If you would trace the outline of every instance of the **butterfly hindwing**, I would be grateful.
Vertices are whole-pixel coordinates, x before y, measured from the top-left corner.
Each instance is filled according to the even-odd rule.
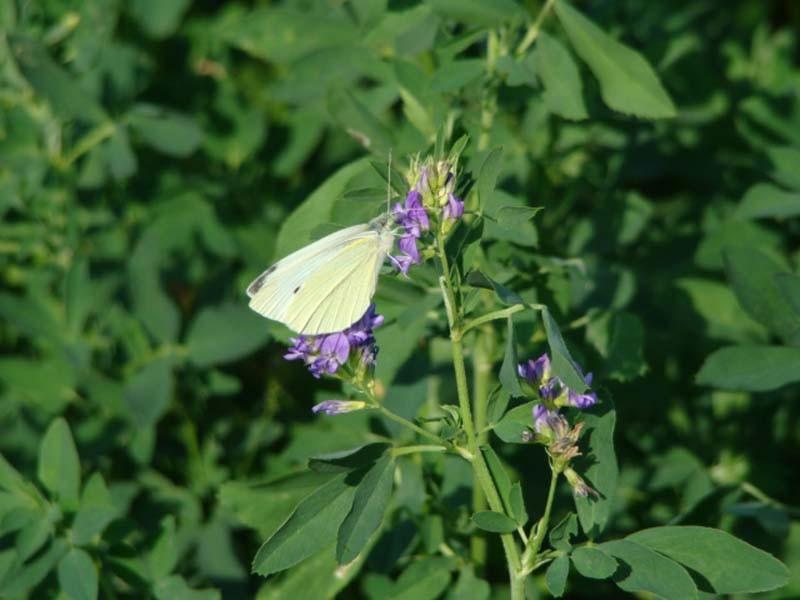
[[[343,330],[361,317],[368,307],[376,285],[378,269],[384,258],[380,248],[381,239],[378,232],[372,231],[344,244],[332,253],[330,259],[313,271],[294,294],[286,315],[286,322],[292,329],[311,334],[329,333]]]

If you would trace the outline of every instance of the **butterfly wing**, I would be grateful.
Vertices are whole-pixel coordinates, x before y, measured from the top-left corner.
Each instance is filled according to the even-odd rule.
[[[344,229],[309,245],[286,257],[268,269],[247,288],[251,298],[250,307],[265,317],[282,322],[299,333],[314,335],[344,330],[366,312],[374,292],[379,271],[391,242],[383,231],[376,231],[369,223]]]

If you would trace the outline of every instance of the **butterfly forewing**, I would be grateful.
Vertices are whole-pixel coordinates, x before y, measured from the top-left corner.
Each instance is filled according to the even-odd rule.
[[[391,245],[391,233],[363,224],[341,230],[307,246],[284,258],[268,269],[247,288],[251,298],[250,307],[265,317],[282,322],[299,333],[314,335],[344,330],[362,316],[368,307],[374,292],[380,267]]]

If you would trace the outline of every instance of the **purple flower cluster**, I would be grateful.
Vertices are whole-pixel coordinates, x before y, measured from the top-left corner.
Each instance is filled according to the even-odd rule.
[[[284,358],[288,360],[303,360],[314,377],[319,378],[324,374],[332,375],[353,356],[358,356],[362,365],[369,365],[374,364],[377,352],[373,330],[382,324],[384,319],[382,315],[377,314],[373,303],[359,320],[344,331],[340,332],[316,336],[306,336],[302,335],[290,339],[292,344]]]
[[[393,213],[396,223],[404,229],[397,246],[402,254],[393,258],[398,268],[403,274],[407,274],[410,266],[421,262],[421,257],[417,243],[423,232],[431,228],[427,212],[422,202],[422,195],[417,188],[426,182],[427,178],[424,170],[417,186],[409,192],[403,204],[396,204]]]
[[[542,400],[549,403],[554,403],[559,406],[567,405],[582,409],[591,407],[598,402],[596,393],[590,390],[582,393],[575,392],[567,387],[558,377],[552,375],[551,362],[549,356],[545,353],[536,359],[532,359],[518,365],[518,375],[537,387]],[[592,372],[583,376],[586,384],[590,386],[593,380]]]
[[[596,393],[590,390],[580,393],[571,390],[557,377],[552,374],[551,362],[549,357],[546,353],[535,359],[531,359],[518,365],[518,372],[519,376],[537,387],[540,397],[543,402],[534,406],[533,411],[534,430],[539,434],[549,431],[554,431],[563,425],[563,418],[558,411],[558,407],[567,405],[580,409],[588,408],[599,402]],[[583,377],[586,384],[590,386],[594,377],[589,373]]]
[[[422,254],[418,245],[422,236],[432,228],[440,228],[440,233],[445,234],[449,231],[455,221],[461,218],[464,212],[464,202],[455,195],[455,176],[452,170],[452,165],[447,161],[434,162],[430,158],[421,165],[415,161],[411,168],[411,188],[403,203],[397,203],[393,210],[393,216],[397,224],[402,230],[398,244],[399,255],[390,258],[403,274],[407,274],[411,265],[422,263]]]

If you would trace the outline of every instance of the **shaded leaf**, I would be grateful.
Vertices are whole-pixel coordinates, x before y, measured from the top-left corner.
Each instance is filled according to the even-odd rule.
[[[601,544],[597,547],[619,560],[620,565],[613,578],[616,584],[623,590],[630,592],[648,592],[666,600],[690,600],[698,598],[698,592],[693,580],[683,567],[666,557],[644,546],[629,540],[617,540]]]
[[[785,565],[769,554],[721,530],[696,526],[668,526],[642,530],[631,535],[627,539],[652,549],[684,565],[701,576],[704,580],[700,587],[705,591],[719,594],[760,592],[777,588],[786,584],[789,578],[789,572]]]
[[[554,597],[559,598],[563,595],[565,590],[570,568],[570,561],[568,556],[564,555],[558,557],[549,565],[545,574],[545,581],[547,588]]]
[[[555,38],[544,32],[540,32],[533,52],[533,59],[537,75],[541,79],[544,89],[543,99],[550,112],[568,119],[579,120],[587,118],[588,114],[583,99],[583,92],[582,83],[577,66],[568,50]]]
[[[555,11],[577,54],[584,60],[600,83],[602,98],[608,106],[621,112],[652,119],[673,117],[676,113],[672,100],[664,89],[658,77],[646,59],[638,52],[612,38],[594,23],[573,7],[565,0],[558,0],[555,4]]]
[[[336,539],[338,529],[350,510],[356,488],[345,483],[349,473],[343,473],[330,480],[301,501],[288,519],[259,549],[253,561],[252,571],[265,576],[286,569],[315,554],[326,545]]]
[[[576,469],[592,488],[598,493],[597,497],[591,494],[587,496],[574,496],[575,503],[582,530],[592,539],[598,537],[608,523],[617,486],[618,468],[614,445],[614,432],[616,420],[616,412],[610,400],[604,399],[600,403],[583,412],[583,419],[587,433],[581,441],[588,439],[584,450],[585,456],[576,460]]]
[[[575,549],[570,556],[573,564],[578,572],[585,577],[597,579],[605,579],[610,577],[617,569],[617,562],[611,557],[597,547],[591,547],[583,546]]]
[[[696,377],[698,383],[725,389],[733,389],[760,392],[772,390],[800,380],[800,348],[776,346],[747,346],[741,345],[722,348],[714,352],[706,359]]]
[[[357,557],[360,552],[365,548],[370,538],[380,526],[390,498],[393,484],[394,462],[390,455],[385,455],[372,466],[366,473],[356,489],[351,509],[339,528],[336,553],[339,564],[347,564]]]
[[[39,479],[45,486],[58,500],[62,507],[71,510],[77,508],[79,500],[80,480],[80,463],[78,453],[69,426],[63,418],[59,417],[52,422],[45,433],[40,443],[37,475]]]
[[[472,521],[481,529],[495,533],[510,533],[515,531],[517,527],[516,522],[505,514],[492,511],[481,511],[476,513],[472,517]]]
[[[91,558],[85,551],[78,548],[72,548],[59,562],[57,571],[59,584],[62,590],[70,600],[95,600],[98,596],[98,576],[97,569]]]

